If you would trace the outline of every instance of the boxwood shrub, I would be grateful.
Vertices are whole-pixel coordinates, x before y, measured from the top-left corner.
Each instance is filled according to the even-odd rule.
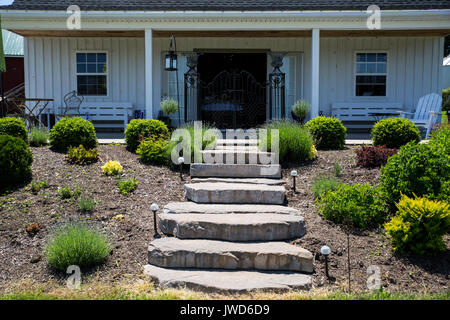
[[[53,149],[66,152],[69,147],[77,147],[81,145],[88,149],[96,148],[97,142],[96,132],[92,123],[80,117],[66,117],[58,121],[52,129],[50,133],[50,144]]]
[[[136,152],[140,156],[140,160],[144,163],[148,164],[163,165],[167,163],[166,155],[166,151],[168,147],[168,140],[164,139],[144,139],[140,144]]]
[[[325,218],[337,223],[349,224],[355,227],[366,229],[378,226],[384,222],[388,214],[387,207],[383,200],[382,193],[379,187],[371,186],[367,184],[359,185],[347,185],[343,184],[338,186],[336,190],[331,190],[325,193],[321,194],[321,197],[317,198],[316,202],[319,206],[318,211]]]
[[[333,117],[329,117],[319,116],[307,122],[306,126],[311,133],[314,139],[314,143],[317,149],[327,150],[332,149],[343,149],[345,144],[345,139],[347,134],[347,130],[339,119]]]
[[[379,145],[383,145],[389,148],[399,148],[409,142],[413,142],[418,143],[421,139],[419,130],[415,126],[413,122],[408,119],[402,118],[389,118],[378,121],[374,126],[371,132],[372,141],[375,146]]]
[[[21,119],[10,117],[3,117],[5,118],[0,118],[0,135],[8,135],[19,138],[26,142],[28,142],[28,137],[27,130],[25,124]]]
[[[125,131],[125,140],[127,145],[127,149],[132,152],[136,152],[137,149],[142,140],[147,139],[156,140],[163,139],[167,140],[169,137],[169,131],[167,125],[163,122],[158,120],[150,119],[132,119],[128,125]]]
[[[450,155],[450,125],[446,124],[442,124],[437,130],[433,132],[430,138],[429,143],[432,145],[434,145],[439,148],[443,148],[444,152],[448,155]]]
[[[380,182],[385,198],[392,210],[395,210],[395,203],[400,200],[402,194],[411,197],[415,195],[421,197],[423,196],[429,199],[433,199],[445,201],[450,201],[450,159],[449,155],[445,153],[445,150],[437,145],[429,144],[417,144],[411,142],[400,148],[399,154],[389,157],[387,163],[381,170]]]
[[[6,135],[0,135],[0,189],[1,189],[25,182],[31,175],[32,153],[27,143],[25,143],[22,139]]]
[[[264,150],[272,151],[271,134],[271,130],[277,129],[279,133],[279,161],[283,164],[299,162],[311,160],[317,156],[313,144],[313,139],[308,130],[303,126],[297,123],[290,121],[273,121],[262,128],[267,130],[267,135],[260,137],[261,141],[259,147]]]

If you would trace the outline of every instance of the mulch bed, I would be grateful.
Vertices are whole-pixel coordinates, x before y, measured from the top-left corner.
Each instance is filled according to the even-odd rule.
[[[0,195],[0,292],[21,280],[28,279],[44,283],[52,279],[65,283],[67,275],[49,270],[43,252],[46,240],[55,224],[73,219],[88,219],[108,231],[113,244],[113,252],[105,264],[86,273],[100,277],[105,283],[117,281],[125,277],[137,277],[142,274],[142,267],[147,262],[147,247],[153,236],[153,220],[150,204],[156,202],[161,208],[170,201],[184,201],[183,184],[191,179],[185,173],[185,181],[180,181],[178,172],[167,168],[140,164],[136,155],[127,151],[124,146],[99,146],[100,162],[87,166],[69,165],[65,160],[65,155],[54,152],[47,148],[33,148],[33,181],[46,181],[49,186],[33,195],[29,184],[8,194]],[[347,235],[341,227],[321,218],[315,208],[311,188],[314,178],[321,174],[332,174],[334,162],[339,162],[342,168],[341,181],[347,183],[377,183],[380,173],[378,169],[367,170],[355,166],[354,146],[342,151],[320,151],[318,160],[296,168],[299,172],[297,194],[291,190],[290,168],[282,171],[287,183],[289,205],[302,211],[306,219],[307,235],[293,243],[303,246],[315,255],[314,286],[319,287],[344,288],[347,282]],[[450,278],[450,237],[446,235],[447,251],[432,257],[409,257],[397,256],[391,252],[389,241],[380,229],[367,232],[352,231],[350,235],[351,273],[352,289],[366,290],[367,266],[376,265],[381,269],[382,285],[390,291],[421,291],[440,292],[449,290]],[[137,177],[140,184],[135,192],[126,196],[120,194],[114,177],[105,177],[100,168],[108,160],[117,160],[124,166],[124,178]],[[57,189],[64,186],[77,187],[99,203],[91,214],[80,213],[76,201],[61,200],[58,194]],[[330,275],[336,279],[327,280],[324,271],[324,263],[320,253],[320,247],[325,244],[331,247],[332,253],[330,257]],[[25,231],[30,223],[37,223],[41,229],[33,237]],[[123,220],[113,218],[123,214]]]

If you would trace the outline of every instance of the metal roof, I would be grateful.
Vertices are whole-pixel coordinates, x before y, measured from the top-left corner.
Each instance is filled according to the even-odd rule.
[[[23,37],[7,30],[2,30],[2,36],[3,40],[4,52],[5,56],[24,56],[24,41]]]

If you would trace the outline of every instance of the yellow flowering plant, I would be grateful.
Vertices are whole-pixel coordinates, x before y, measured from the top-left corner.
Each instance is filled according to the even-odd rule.
[[[111,176],[117,175],[122,173],[123,168],[119,162],[117,161],[108,161],[106,164],[101,167],[102,170],[106,175]]]

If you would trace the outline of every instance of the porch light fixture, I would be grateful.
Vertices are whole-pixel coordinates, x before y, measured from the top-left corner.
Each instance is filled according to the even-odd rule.
[[[326,277],[329,278],[328,263],[328,257],[331,252],[330,248],[329,247],[325,245],[326,246],[322,246],[320,252],[321,250],[321,254],[325,257],[325,269]]]
[[[171,36],[169,50],[165,57],[165,70],[168,71],[177,71],[177,62],[176,45],[176,41],[174,36]]]
[[[154,227],[154,239],[162,238],[161,237],[157,230],[156,216],[156,212],[159,210],[159,206],[155,203],[154,202],[151,206],[151,210],[153,211]]]
[[[292,170],[291,173],[292,178],[293,176],[293,188],[295,194],[296,191],[296,177],[298,176],[298,172],[296,170]]]
[[[179,157],[178,160],[178,162],[180,166],[180,180],[183,181],[183,174],[182,176],[183,165],[185,161],[186,160],[182,157]]]

